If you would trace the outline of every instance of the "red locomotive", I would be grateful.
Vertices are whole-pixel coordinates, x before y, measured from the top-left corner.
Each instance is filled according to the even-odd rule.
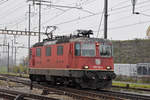
[[[54,38],[53,37],[45,40],[43,42],[37,43],[30,49],[30,59],[29,72],[31,81],[35,81],[40,82],[40,81],[49,82],[56,84],[70,85],[79,86],[83,88],[99,89],[102,88],[110,87],[112,83],[112,79],[114,79],[115,78],[114,69],[112,43],[108,40],[96,38],[90,38],[90,35],[94,33],[90,30],[78,30],[78,34],[76,35],[64,36],[58,36]]]

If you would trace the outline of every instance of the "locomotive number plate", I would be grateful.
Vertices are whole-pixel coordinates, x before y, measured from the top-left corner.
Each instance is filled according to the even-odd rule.
[[[93,66],[94,69],[104,68],[102,66]]]

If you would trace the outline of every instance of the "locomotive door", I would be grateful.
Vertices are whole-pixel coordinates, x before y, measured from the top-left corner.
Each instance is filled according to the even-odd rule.
[[[73,64],[73,53],[74,55],[73,50],[73,44],[70,44],[69,55],[68,56],[69,60],[68,58],[69,67],[68,65],[67,68],[72,68]]]
[[[35,66],[35,55],[33,55],[32,58],[32,66]]]
[[[75,43],[71,44],[70,43],[70,48],[69,61],[69,67],[72,68],[77,68],[79,61],[80,60],[76,58],[79,58],[76,56],[75,49],[75,44],[77,43],[73,44]]]

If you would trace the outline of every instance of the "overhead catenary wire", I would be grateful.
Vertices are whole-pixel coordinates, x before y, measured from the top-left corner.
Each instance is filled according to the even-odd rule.
[[[124,9],[124,10],[113,12],[114,11],[109,11],[110,13],[110,15],[117,15],[123,13],[129,12],[130,13],[129,11],[132,9]],[[146,5],[138,6],[135,8],[138,10],[142,8],[144,8],[148,6],[149,8],[149,3],[150,3],[149,1]]]
[[[53,20],[58,17],[71,10],[72,9],[68,9],[64,11],[51,18],[44,23],[41,24],[46,24],[46,23],[51,21],[52,20]]]
[[[44,22],[44,23],[42,23],[42,25],[50,21],[51,20],[55,19],[55,18],[58,18],[60,16],[69,11],[69,9],[68,9],[63,12],[47,20],[47,21]],[[82,8],[81,9],[77,9],[82,11],[91,14],[91,15],[95,15],[95,13],[92,12]],[[70,10],[74,8],[70,8]],[[34,29],[38,27],[35,27],[33,29]],[[89,1],[89,0],[86,1]],[[92,1],[95,1],[95,0]],[[85,2],[84,2],[85,3]],[[91,3],[91,2],[90,3]],[[86,4],[85,4],[86,5]]]
[[[92,15],[89,15],[82,17],[79,18],[81,19],[77,18],[67,21],[62,22],[55,24],[56,26],[59,25],[70,23],[76,21],[84,19],[95,16],[103,13],[101,12],[97,13],[96,13]]]
[[[11,4],[15,1],[11,1],[11,0],[3,6],[0,6],[0,9],[3,9],[3,11],[1,11],[1,15],[2,14],[8,13],[11,9],[12,10],[19,5],[24,4],[22,2],[18,2],[13,4],[14,5],[9,5]],[[9,9],[6,9],[7,8]]]
[[[130,26],[133,26],[139,24],[148,23],[146,22],[140,22],[142,23],[137,23],[126,25],[115,27],[109,29],[113,30],[111,29],[115,30],[113,29],[118,29]],[[69,20],[71,21],[60,23],[61,24],[57,24],[55,25],[59,25],[72,22],[76,20]],[[78,18],[77,20],[79,20]],[[87,16],[86,15],[86,17],[87,17]],[[84,20],[84,17],[83,18]],[[81,17],[81,19],[82,19],[82,18]]]
[[[150,20],[146,20],[148,21],[143,21],[130,24],[122,25],[123,26],[110,27],[109,30],[114,30],[124,28],[133,26],[142,24],[149,23],[150,23]]]
[[[143,21],[129,24],[118,26],[108,28],[109,31],[114,30],[123,29],[121,28],[126,28],[137,25],[143,24],[150,23],[150,20],[146,20],[148,21]],[[105,29],[102,29],[99,31],[103,31]],[[96,31],[94,30],[94,32],[98,32]]]
[[[103,10],[100,21],[97,34],[97,38],[99,36],[102,23],[102,22],[104,15],[104,10]]]
[[[88,1],[90,0],[86,0]]]
[[[116,7],[116,6],[120,6],[130,1],[128,0],[119,0],[120,2],[113,5],[112,5],[110,9],[112,9]]]
[[[56,24],[54,25],[60,25],[73,22],[78,20],[82,20],[82,19],[94,16],[102,13],[103,12],[99,13],[95,13],[95,14],[82,17],[79,19],[78,18],[67,21]],[[116,19],[115,21],[117,21]],[[111,15],[112,15],[112,14],[111,13]],[[128,17],[128,16],[127,15],[127,17]],[[125,17],[124,16],[124,18],[125,18]]]
[[[54,25],[60,25],[70,23],[75,21],[84,19],[85,18],[91,17],[99,14],[97,13],[95,13],[95,14],[87,16],[81,17],[79,20],[78,18],[70,20],[64,22],[60,22],[60,23]],[[142,4],[148,2],[148,0],[145,1],[138,4]],[[115,10],[110,11],[112,10],[108,11],[111,12]],[[100,14],[103,12],[99,13]],[[128,7],[130,7],[129,5]],[[112,13],[111,15],[113,15]],[[127,6],[126,5],[126,7],[127,7]],[[123,6],[123,8],[124,8],[124,7]],[[118,14],[119,14],[119,13],[118,12]]]
[[[132,17],[138,16],[136,15],[131,14],[131,15],[124,16],[110,21],[108,22],[111,23],[115,24],[117,22],[123,21],[125,19],[126,20]],[[146,9],[148,10],[143,10],[139,12],[143,12],[139,14],[144,15],[150,17],[150,15],[144,13],[142,13],[150,10],[150,9]]]
[[[20,10],[20,8],[26,7],[24,6],[21,5],[21,6],[18,7],[18,6],[13,9],[6,14],[3,14],[3,16],[0,16],[0,19],[4,19],[10,16],[7,15],[9,15],[15,12],[15,14],[17,10]]]
[[[63,23],[66,24],[67,22],[70,23],[71,21],[75,21],[75,19],[73,19],[69,21],[69,20],[68,21],[60,22],[60,25],[62,25]],[[87,18],[90,18],[86,16],[84,16],[79,19],[78,17],[76,21],[81,20],[85,18],[86,19]],[[119,7],[116,7],[117,8],[112,10],[112,11],[109,11],[109,12],[115,12],[115,11],[119,11]],[[55,16],[55,17],[52,18],[52,19],[58,18],[59,16],[61,16],[61,14],[60,15],[58,14],[58,17]],[[148,0],[145,1],[145,2],[149,3]],[[112,13],[112,14],[110,14],[110,16],[115,14]],[[92,17],[92,12],[90,17]],[[56,25],[59,25],[59,23],[56,24]],[[93,14],[93,16],[95,16],[95,14]],[[48,23],[48,21],[44,23]],[[120,10],[123,10],[123,8],[121,9]],[[90,1],[90,0],[87,0],[87,1]],[[99,13],[98,15],[102,13]],[[124,19],[127,19],[124,17]],[[128,16],[126,16],[128,18]],[[130,7],[131,5],[129,6]],[[116,21],[113,21],[116,22]],[[92,1],[92,0],[91,1]],[[94,1],[94,0],[93,0]],[[123,1],[122,1],[123,2]],[[145,3],[144,3],[145,4]],[[139,4],[138,4],[139,5]],[[138,8],[138,7],[137,7]],[[63,15],[63,14],[62,14]],[[123,19],[123,18],[122,18]]]
[[[0,3],[0,5],[2,5],[7,2],[9,1],[7,0],[1,0]]]
[[[21,16],[15,18],[17,19],[12,21],[12,22],[6,23],[4,24],[12,28],[16,26],[15,25],[19,24],[24,23],[25,20],[27,20],[26,14],[22,14],[24,15],[19,15]],[[35,16],[38,14],[34,12],[34,14],[31,14],[31,18],[35,17]],[[0,25],[4,25],[2,24],[0,24]],[[33,13],[33,12],[32,11],[32,13]]]
[[[115,11],[123,9],[130,7],[131,7],[130,3],[129,5],[124,6],[112,9],[111,10],[111,11]],[[145,3],[147,4],[149,2],[150,2],[149,0],[145,0],[145,1],[138,3],[137,6],[142,4],[146,4]]]

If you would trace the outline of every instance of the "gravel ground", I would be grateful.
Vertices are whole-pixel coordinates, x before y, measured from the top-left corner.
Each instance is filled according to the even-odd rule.
[[[39,89],[33,88],[33,91],[32,89],[31,91],[29,86],[26,86],[20,83],[16,83],[7,81],[8,82],[0,80],[0,88],[13,90],[27,93],[31,93],[39,95],[41,95],[43,91],[41,90],[43,89]],[[72,98],[67,96],[61,95],[57,95],[56,93],[52,92],[51,92],[47,95],[45,95],[45,96],[58,99],[63,100],[76,100]],[[5,99],[0,99],[0,100],[4,100]]]

